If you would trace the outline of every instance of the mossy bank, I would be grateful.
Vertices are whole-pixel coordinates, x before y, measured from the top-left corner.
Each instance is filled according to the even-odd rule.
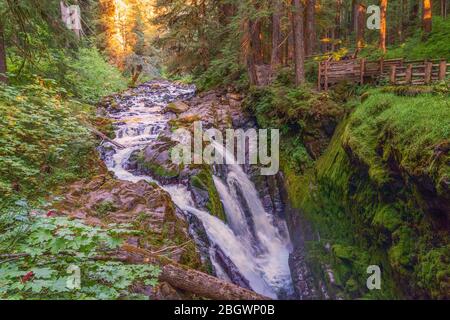
[[[314,231],[313,240],[306,242],[308,263],[317,281],[325,281],[328,292],[334,297],[349,298],[449,298],[450,284],[450,243],[449,239],[450,169],[449,154],[450,120],[450,102],[447,85],[443,84],[424,90],[412,90],[408,87],[376,89],[363,93],[350,87],[338,93],[318,94],[306,88],[288,89],[284,101],[274,85],[248,97],[247,106],[254,112],[261,126],[281,125],[281,168],[285,177],[285,184],[292,206],[298,209],[300,215],[311,223]],[[381,290],[368,290],[366,285],[368,265],[378,265],[381,269]],[[321,138],[320,147],[310,145],[311,135]],[[289,126],[280,121],[280,111],[289,115]],[[345,94],[353,90],[351,95]]]

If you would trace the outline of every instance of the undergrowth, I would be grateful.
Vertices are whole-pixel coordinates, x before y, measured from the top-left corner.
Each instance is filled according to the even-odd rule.
[[[112,224],[105,228],[89,226],[79,220],[53,216],[53,210],[46,211],[31,209],[26,201],[20,200],[13,205],[1,208],[0,219],[0,299],[144,299],[148,298],[142,289],[146,286],[155,286],[161,270],[156,266],[148,264],[127,264],[110,258],[105,260],[101,257],[115,252],[126,236],[138,234],[124,224],[118,225]]]
[[[78,178],[89,176],[92,170],[92,163],[97,157],[92,151],[94,147],[94,140],[82,122],[93,118],[93,107],[65,98],[66,91],[56,86],[52,80],[38,80],[34,83],[21,86],[0,86],[0,200],[18,196],[30,196],[37,198],[45,192],[51,191],[55,186],[64,184]]]

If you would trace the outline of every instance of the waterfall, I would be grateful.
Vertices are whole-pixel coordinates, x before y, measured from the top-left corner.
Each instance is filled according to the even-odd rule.
[[[213,249],[216,245],[232,262],[254,291],[276,299],[281,292],[292,292],[292,286],[288,260],[291,245],[285,230],[278,230],[276,226],[286,227],[283,223],[274,223],[272,216],[265,211],[255,186],[239,165],[233,163],[234,157],[222,146],[213,142],[216,151],[222,154],[226,161],[226,177],[213,176],[214,182],[223,204],[227,219],[227,224],[207,212],[195,208],[191,193],[185,185],[181,184],[164,185],[158,184],[169,193],[174,203],[182,210],[196,216],[202,222]],[[195,88],[185,87],[164,81],[156,82],[158,90],[151,89],[151,83],[135,88],[130,98],[118,101],[122,108],[118,111],[110,112],[109,116],[115,120],[116,141],[126,148],[120,149],[105,141],[101,147],[103,158],[109,170],[113,171],[117,178],[135,182],[143,179],[155,182],[150,176],[138,176],[128,171],[126,165],[133,151],[141,149],[155,140],[162,131],[167,130],[169,117],[163,113],[163,108],[168,102],[191,96],[195,93]],[[226,273],[212,254],[211,259],[218,276],[227,278]]]

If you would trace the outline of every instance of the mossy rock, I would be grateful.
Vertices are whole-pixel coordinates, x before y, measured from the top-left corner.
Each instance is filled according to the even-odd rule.
[[[177,101],[168,104],[165,109],[166,112],[172,112],[176,114],[179,114],[184,112],[188,110],[189,109],[189,105],[181,101]]]
[[[185,165],[173,163],[171,159],[171,149],[178,143],[172,140],[168,137],[164,136],[160,136],[156,142],[142,150],[136,155],[134,155],[135,159],[131,159],[133,163],[136,160],[138,170],[150,175],[154,178],[161,182],[172,182],[178,178]]]
[[[215,186],[211,170],[210,168],[205,166],[195,175],[191,176],[190,180],[190,184],[192,188],[197,188],[200,190],[205,191],[207,195],[206,208],[211,214],[215,216],[224,221],[226,221],[226,217],[224,209],[219,195]]]

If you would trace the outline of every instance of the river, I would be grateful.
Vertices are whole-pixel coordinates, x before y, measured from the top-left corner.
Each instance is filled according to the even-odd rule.
[[[115,141],[126,148],[120,149],[108,142],[103,142],[103,158],[109,170],[113,172],[118,179],[136,182],[143,179],[157,183],[170,194],[173,202],[187,215],[195,215],[201,222],[210,241],[209,258],[214,268],[214,273],[221,278],[232,281],[217,258],[217,249],[227,257],[252,290],[272,298],[284,298],[292,295],[292,281],[288,262],[289,254],[292,249],[285,222],[267,212],[264,207],[254,184],[239,164],[224,164],[226,170],[215,170],[223,173],[213,175],[214,183],[222,202],[227,219],[226,223],[205,211],[196,208],[189,187],[184,184],[162,184],[145,175],[140,175],[128,170],[127,164],[131,154],[136,150],[142,149],[156,140],[161,133],[170,134],[168,122],[173,116],[163,111],[168,103],[180,99],[187,99],[195,95],[195,87],[182,85],[160,80],[155,80],[139,86],[116,98],[117,106],[107,114],[114,121]],[[233,155],[220,145],[214,143],[215,151],[222,153],[225,159],[233,159]]]

